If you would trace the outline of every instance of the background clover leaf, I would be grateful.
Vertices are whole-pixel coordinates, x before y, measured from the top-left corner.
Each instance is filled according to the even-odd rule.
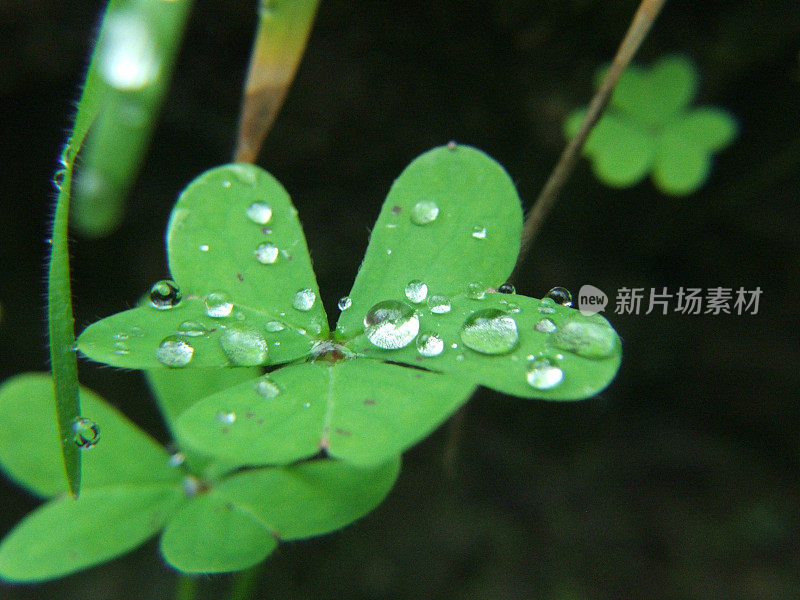
[[[170,366],[248,366],[286,362],[306,355],[316,339],[327,337],[328,327],[301,227],[287,192],[272,176],[254,165],[238,164],[216,167],[200,175],[182,192],[172,212],[166,236],[170,270],[183,298],[172,307],[161,310],[146,306],[119,313],[90,325],[78,339],[78,348],[90,358],[115,366],[142,369]],[[157,350],[164,340],[172,341],[173,350],[159,360]]]
[[[736,120],[728,113],[711,105],[690,110],[689,105],[698,88],[699,75],[692,61],[685,56],[673,55],[662,58],[648,69],[632,66],[623,73],[611,98],[609,108],[594,128],[584,148],[584,154],[591,158],[593,171],[602,182],[614,187],[628,187],[639,183],[648,173],[652,173],[653,182],[662,192],[673,195],[685,195],[696,191],[707,179],[711,170],[712,153],[721,150],[732,142],[737,132]],[[564,122],[564,133],[567,138],[574,136],[586,112],[582,108],[570,114]],[[597,81],[601,81],[606,69],[598,73]]]

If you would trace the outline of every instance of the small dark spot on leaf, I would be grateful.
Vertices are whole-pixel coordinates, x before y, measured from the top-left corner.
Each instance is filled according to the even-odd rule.
[[[391,210],[392,214],[397,215],[398,215],[401,213],[402,209],[402,207],[398,205],[394,205]]]
[[[323,433],[327,434],[328,433],[330,429],[329,426],[324,426],[323,431]]]
[[[262,227],[262,232],[264,235],[268,235],[272,233],[272,231],[270,228],[266,227],[265,227],[263,229]]]
[[[234,505],[232,504],[233,503],[227,502],[225,504],[225,509],[229,511],[233,511],[234,509]]]
[[[371,399],[365,399],[363,403],[365,405],[375,405],[375,400],[370,398]]]
[[[339,428],[335,430],[338,435],[341,435],[347,437],[351,436],[351,432],[350,431]]]
[[[414,375],[415,380],[416,379],[420,379],[422,378],[422,374],[420,373],[418,373]]]
[[[227,434],[229,430],[227,427],[225,427],[221,429],[221,433],[223,434]]]
[[[249,419],[254,417],[256,415],[252,412],[247,412],[245,417]]]
[[[244,280],[243,275],[242,273],[237,273],[237,278],[241,283]]]
[[[257,424],[262,425],[264,422],[264,420],[260,418],[261,419],[256,420]]]

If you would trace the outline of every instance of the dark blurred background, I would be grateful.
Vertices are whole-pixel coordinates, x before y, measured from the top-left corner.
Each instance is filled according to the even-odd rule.
[[[469,404],[459,426],[446,425],[408,453],[398,486],[378,510],[342,532],[308,542],[283,544],[264,568],[260,598],[605,599],[800,599],[800,409],[798,402],[800,242],[800,8],[795,0],[670,1],[637,58],[645,64],[676,50],[695,58],[702,76],[698,103],[721,104],[741,120],[740,138],[717,157],[711,178],[701,191],[683,199],[660,195],[648,181],[624,192],[604,187],[582,160],[515,282],[519,292],[539,297],[556,284],[576,290],[590,282],[613,296],[618,288],[761,287],[763,294],[757,315],[608,315],[624,340],[623,369],[601,397],[569,405],[526,401],[482,389]],[[505,165],[529,207],[562,149],[561,122],[568,111],[589,102],[594,68],[611,58],[638,3],[633,0],[498,0],[468,1],[324,0],[297,78],[259,161],[287,186],[301,214],[328,314],[349,290],[383,198],[396,174],[417,154],[453,139],[482,148]],[[4,0],[0,4],[0,112],[2,119],[0,209],[0,376],[46,368],[43,270],[53,193],[50,179],[66,134],[102,1]],[[132,305],[152,282],[166,275],[163,232],[175,196],[197,173],[231,159],[240,94],[255,20],[254,0],[199,0],[155,137],[121,230],[103,241],[73,240],[77,328]],[[2,599],[158,599],[171,596],[174,578],[152,543],[123,559],[49,585],[0,588]],[[166,433],[139,375],[82,363],[81,378],[165,442]],[[0,479],[0,535],[36,505],[36,500]],[[204,598],[218,598],[230,580],[208,577]]]

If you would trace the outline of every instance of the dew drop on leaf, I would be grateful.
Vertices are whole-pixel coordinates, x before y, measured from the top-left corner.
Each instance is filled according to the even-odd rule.
[[[218,411],[215,417],[217,422],[227,425],[233,424],[236,420],[237,416],[235,412],[227,411]]]
[[[466,287],[466,295],[471,299],[477,300],[481,300],[485,298],[486,292],[486,286],[481,282],[470,282]]]
[[[554,388],[562,382],[564,378],[564,373],[562,369],[554,364],[548,359],[543,357],[535,358],[528,366],[526,375],[526,379],[529,385],[538,390],[546,390]]]
[[[267,242],[263,242],[258,245],[254,251],[255,256],[257,261],[262,264],[274,264],[278,258],[279,252],[278,247],[271,243]]]
[[[548,291],[545,297],[553,300],[556,304],[567,307],[571,307],[573,303],[573,299],[569,290],[563,287],[555,287]]]
[[[274,321],[269,321],[265,323],[264,327],[267,332],[272,333],[282,331],[285,329],[285,325],[281,322],[272,320]]]
[[[513,318],[504,312],[497,309],[485,309],[473,312],[465,321],[461,329],[460,336],[463,343],[468,347],[480,353],[492,355],[505,354],[514,349],[518,342],[519,338],[517,323]]]
[[[101,436],[99,426],[93,421],[84,417],[77,417],[71,421],[71,428],[74,443],[82,450],[87,450],[93,448],[99,441]]]
[[[429,297],[427,301],[428,308],[432,313],[439,314],[444,314],[450,312],[451,308],[451,302],[449,297],[436,294]]]
[[[266,202],[252,202],[246,210],[247,217],[253,222],[260,225],[264,225],[268,223],[272,216],[272,209]]]
[[[177,333],[184,336],[191,337],[200,337],[208,334],[208,330],[202,322],[192,320],[188,320],[183,322],[178,326]]]
[[[292,304],[295,309],[306,312],[312,308],[316,300],[316,293],[308,287],[295,293]]]
[[[345,296],[345,297],[340,298],[338,302],[338,307],[340,311],[344,311],[348,309],[352,304],[352,300],[349,296]]]
[[[116,355],[126,355],[130,354],[130,349],[124,342],[118,341],[113,343],[114,350],[112,352]]]
[[[411,280],[406,286],[404,291],[407,299],[413,303],[420,303],[424,301],[428,293],[428,285],[419,280]]]
[[[99,44],[98,55],[99,70],[105,80],[114,88],[125,91],[138,90],[153,82],[159,71],[159,58],[157,54],[155,42],[144,19],[132,13],[118,12],[107,17]]]
[[[265,363],[268,355],[267,343],[264,337],[258,332],[252,329],[245,328],[237,325],[226,328],[221,332],[219,340],[221,348],[231,363],[236,366],[257,366]]]
[[[485,239],[487,236],[487,232],[486,228],[478,225],[473,227],[472,233],[472,237],[479,239]]]
[[[181,466],[185,461],[185,455],[180,452],[176,452],[171,454],[168,460],[169,466],[175,468]]]
[[[194,348],[187,342],[179,336],[168,336],[161,341],[156,351],[156,359],[163,365],[169,367],[185,367],[191,360],[194,353]]]
[[[270,399],[276,397],[280,394],[281,390],[279,386],[274,381],[267,377],[265,377],[256,384],[256,391],[261,397]]]
[[[546,297],[540,300],[538,308],[538,312],[542,314],[551,314],[555,313],[555,308],[556,302],[552,299]]]
[[[204,301],[207,316],[215,318],[221,318],[228,317],[231,313],[233,309],[233,305],[228,294],[227,293],[218,291],[219,292],[212,292],[205,296]]]
[[[410,212],[410,220],[417,225],[426,225],[436,220],[439,214],[439,208],[435,201],[429,200],[423,200],[416,203],[412,208]]]
[[[593,359],[600,359],[610,357],[618,350],[618,337],[612,328],[604,322],[589,320],[573,320],[562,324],[560,329],[552,334],[548,341],[549,345],[572,353],[582,357]]]
[[[544,333],[550,333],[554,332],[557,328],[556,324],[552,320],[548,318],[542,318],[535,324],[534,328],[538,331]]]
[[[436,334],[421,334],[416,341],[416,347],[419,354],[424,357],[431,357],[440,355],[444,349],[444,340]]]
[[[387,300],[375,304],[366,314],[364,320],[365,332],[368,339],[375,346],[384,349],[398,349],[409,345],[419,333],[419,319],[414,310],[411,306],[403,302],[392,300]]]
[[[161,310],[165,310],[173,308],[179,304],[182,298],[182,294],[176,283],[170,280],[160,280],[151,287],[149,294],[149,302],[152,307]]]
[[[516,290],[514,286],[511,284],[506,283],[502,285],[496,290],[500,293],[505,294],[516,294]]]

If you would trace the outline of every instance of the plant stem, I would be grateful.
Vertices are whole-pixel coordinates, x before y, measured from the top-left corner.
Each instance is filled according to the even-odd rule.
[[[262,566],[263,565],[259,564],[251,568],[240,572],[235,575],[229,596],[227,600],[249,600],[252,598],[260,578]]]
[[[629,28],[600,86],[591,101],[585,117],[576,134],[568,143],[540,193],[526,219],[523,227],[521,248],[517,264],[517,270],[532,245],[544,221],[554,205],[561,190],[575,166],[585,143],[590,133],[602,114],[620,77],[632,59],[662,8],[666,0],[642,0]]]
[[[193,600],[196,598],[199,587],[197,577],[182,574],[178,576],[174,600]]]

